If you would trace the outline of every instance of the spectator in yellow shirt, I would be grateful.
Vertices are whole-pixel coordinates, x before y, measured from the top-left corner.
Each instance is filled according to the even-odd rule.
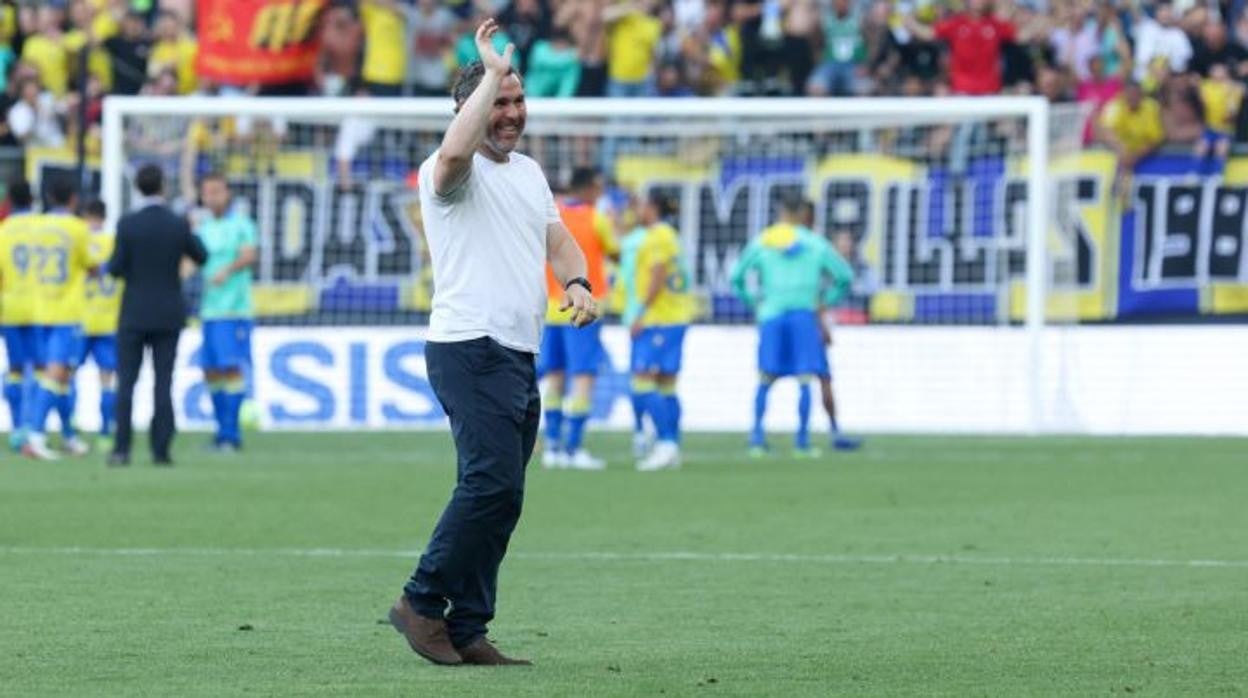
[[[1237,118],[1244,94],[1243,86],[1232,79],[1229,67],[1224,63],[1215,63],[1210,66],[1209,77],[1201,81],[1199,91],[1205,114],[1206,124],[1205,134],[1198,142],[1196,149],[1196,156],[1201,159],[1211,156],[1218,160],[1224,161],[1229,155]]]
[[[94,41],[102,42],[119,33],[121,21],[128,9],[128,4],[123,0],[85,0],[87,5],[92,8],[93,13],[91,23],[90,33]]]
[[[688,52],[697,51],[700,56],[704,56],[708,66],[701,80],[706,92],[712,95],[728,95],[734,92],[741,75],[742,47],[737,27],[728,22],[727,5],[721,0],[713,0],[705,5],[705,13],[702,24],[693,32],[687,45]]]
[[[406,59],[405,42],[407,22],[406,13],[396,0],[362,0],[360,4],[360,17],[364,32],[364,52],[361,77],[369,94],[376,96],[401,96],[406,70]]]
[[[1153,152],[1166,139],[1162,123],[1160,106],[1156,99],[1145,96],[1139,83],[1131,81],[1124,86],[1122,93],[1107,104],[1100,117],[1101,139],[1119,156],[1120,168],[1124,171],[1129,171],[1142,159]]]
[[[73,73],[77,73],[80,51],[88,51],[87,64],[88,75],[99,80],[101,85],[106,92],[111,91],[112,85],[112,69],[109,53],[101,46],[102,38],[93,34],[96,25],[95,18],[98,11],[86,0],[77,0],[69,5],[71,29],[65,34],[64,45],[69,53]]]
[[[40,81],[44,88],[56,98],[64,96],[68,88],[69,78],[69,52],[65,44],[65,37],[62,31],[63,15],[61,10],[45,4],[38,9],[36,17],[37,32],[27,38],[23,46],[21,57],[22,61],[32,64],[38,72]]]
[[[651,0],[626,0],[608,6],[603,13],[603,19],[607,27],[608,78],[607,97],[639,97],[650,96],[654,90],[653,68],[656,50],[662,37],[662,22],[653,16],[655,3]]]
[[[179,16],[170,11],[162,11],[159,15],[154,29],[155,39],[148,61],[148,76],[154,78],[166,70],[172,69],[177,77],[177,94],[191,94],[197,89],[198,81],[195,65],[198,49],[197,43]]]

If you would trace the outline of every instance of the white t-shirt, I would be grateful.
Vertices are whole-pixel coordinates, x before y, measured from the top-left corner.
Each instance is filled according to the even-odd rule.
[[[11,107],[7,117],[9,125],[15,138],[27,145],[58,148],[64,144],[64,135],[57,119],[54,96],[47,92],[39,94],[38,102],[33,106],[24,101],[19,101]]]
[[[1135,55],[1135,76],[1138,81],[1146,78],[1151,62],[1158,57],[1165,57],[1172,72],[1180,73],[1184,71],[1193,53],[1191,42],[1183,30],[1174,26],[1166,27],[1151,19],[1143,20],[1137,29]]]
[[[512,152],[507,163],[497,163],[478,153],[474,154],[471,172],[458,189],[446,198],[436,196],[434,185],[435,151],[419,168],[419,193],[424,229],[432,264],[434,289],[428,339],[438,342],[466,341],[487,335],[508,348],[537,354],[546,310],[545,270],[547,225],[561,221],[551,190],[539,165],[527,156]]]

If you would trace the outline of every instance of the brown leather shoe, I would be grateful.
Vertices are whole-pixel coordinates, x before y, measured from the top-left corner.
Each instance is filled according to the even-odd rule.
[[[401,595],[389,612],[389,621],[399,633],[404,636],[412,650],[430,662],[440,665],[459,665],[463,663],[461,655],[455,650],[450,641],[445,621],[421,616],[412,608],[406,597]]]
[[[458,650],[464,664],[473,665],[506,666],[528,666],[532,664],[530,660],[505,657],[486,637],[481,637],[472,643]]]

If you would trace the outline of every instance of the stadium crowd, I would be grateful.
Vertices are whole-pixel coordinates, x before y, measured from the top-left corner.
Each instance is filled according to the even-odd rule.
[[[1189,145],[1205,150],[1228,148],[1234,134],[1245,140],[1248,124],[1238,111],[1248,73],[1248,18],[1242,0],[1113,0],[918,0],[457,0],[331,0],[321,14],[319,62],[312,82],[267,86],[216,84],[198,75],[195,6],[190,0],[75,0],[32,3],[7,0],[0,9],[0,146],[61,146],[98,127],[105,94],[209,94],[444,95],[454,69],[477,56],[471,32],[484,16],[497,16],[502,27],[494,41],[515,43],[514,63],[526,76],[526,92],[533,97],[635,97],[853,95],[1040,94],[1055,102],[1086,102],[1098,111],[1116,99],[1098,135],[1129,159],[1158,144]]]

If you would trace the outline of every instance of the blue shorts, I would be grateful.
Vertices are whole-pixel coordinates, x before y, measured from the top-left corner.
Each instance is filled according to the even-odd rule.
[[[38,333],[35,326],[10,326],[3,328],[4,339],[8,360],[9,372],[20,370],[26,366],[41,363],[38,347]]]
[[[202,329],[203,341],[200,358],[200,365],[204,370],[217,371],[240,369],[250,361],[251,353],[250,344],[252,321],[248,319],[216,319],[204,321]]]
[[[538,360],[538,375],[540,376],[552,371],[563,371],[572,375],[593,375],[597,373],[603,352],[601,337],[601,324],[596,323],[579,328],[569,325],[549,325],[544,329]]]
[[[56,364],[76,368],[82,355],[83,339],[81,328],[76,325],[37,326],[38,344],[36,363],[40,365]]]
[[[78,364],[83,365],[88,357],[91,357],[99,370],[107,372],[117,372],[117,343],[115,335],[85,336]]]
[[[760,326],[760,338],[758,350],[758,366],[761,373],[774,377],[812,375],[822,377],[831,377],[825,349],[819,329],[819,320],[814,311],[792,310],[764,322]]]
[[[683,350],[683,342],[687,326],[683,325],[647,327],[633,340],[631,367],[633,373],[657,373],[665,375],[674,375],[680,372]]]

